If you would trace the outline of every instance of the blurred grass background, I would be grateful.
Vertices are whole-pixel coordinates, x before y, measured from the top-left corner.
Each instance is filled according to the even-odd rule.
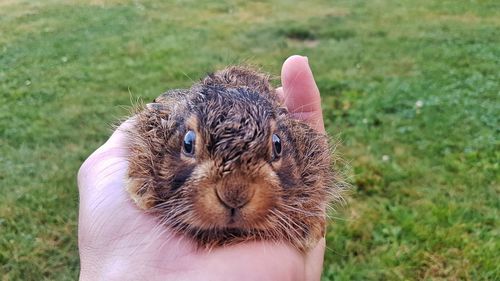
[[[284,58],[295,53],[308,56],[322,94],[326,129],[342,140],[341,153],[350,166],[354,188],[347,207],[339,211],[329,229],[323,280],[500,280],[499,176],[500,137],[500,2],[493,0],[462,1],[440,0],[406,1],[381,0],[373,1],[241,1],[57,1],[0,0],[0,280],[74,280],[78,277],[76,172],[83,160],[109,136],[112,124],[129,112],[127,108],[138,96],[148,101],[169,88],[186,87],[206,73],[229,64],[247,62],[278,76]]]

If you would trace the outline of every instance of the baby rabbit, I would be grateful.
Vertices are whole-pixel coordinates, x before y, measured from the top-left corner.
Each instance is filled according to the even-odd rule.
[[[328,206],[333,199],[339,198],[338,177],[332,166],[332,158],[327,136],[316,131],[306,124],[291,117],[271,86],[268,76],[244,67],[229,67],[208,76],[188,89],[167,91],[136,114],[134,127],[129,133],[128,146],[130,151],[127,189],[137,206],[159,217],[161,222],[180,234],[193,238],[201,248],[209,248],[252,240],[268,240],[288,243],[305,253],[324,235]]]

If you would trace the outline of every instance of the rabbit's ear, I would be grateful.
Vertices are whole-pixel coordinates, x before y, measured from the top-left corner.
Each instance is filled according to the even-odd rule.
[[[177,101],[183,97],[185,97],[188,93],[189,95],[189,90],[183,89],[172,89],[162,94],[153,100],[154,103],[161,103],[167,106],[172,103],[175,102],[179,102]]]
[[[152,110],[159,111],[165,110],[167,109],[165,105],[161,103],[155,102],[151,103],[146,104],[146,108],[149,110],[154,111]],[[156,102],[156,99],[155,100]]]
[[[154,192],[155,190],[155,183],[151,180],[147,180],[144,178],[134,178],[128,177],[127,180],[126,189],[130,195],[131,198],[136,205],[141,209],[146,210],[152,208],[156,203],[156,197]]]
[[[166,180],[157,174],[155,168],[160,163],[166,158],[169,157],[167,148],[170,142],[177,144],[178,140],[178,126],[171,116],[173,106],[179,102],[171,99],[179,98],[180,91],[170,91],[155,99],[152,103],[147,104],[133,117],[135,120],[135,126],[128,131],[128,139],[127,143],[130,154],[128,158],[128,164],[127,183],[126,188],[135,204],[142,209],[150,209],[157,203],[158,183]]]

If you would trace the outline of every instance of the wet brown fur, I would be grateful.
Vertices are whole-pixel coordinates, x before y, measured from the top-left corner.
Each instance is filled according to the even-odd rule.
[[[317,132],[307,125],[291,118],[270,85],[268,76],[244,67],[230,67],[206,77],[200,82],[185,90],[172,90],[160,96],[136,114],[134,127],[129,134],[129,145],[130,151],[127,191],[139,207],[158,216],[162,223],[183,234],[192,237],[202,247],[208,248],[251,240],[270,240],[289,243],[301,251],[309,250],[324,234],[327,208],[332,200],[340,198],[337,176],[331,165],[332,161],[327,136]],[[193,130],[196,134],[194,158],[182,153],[182,141],[187,130]],[[278,158],[273,158],[272,133],[281,137],[282,155]]]

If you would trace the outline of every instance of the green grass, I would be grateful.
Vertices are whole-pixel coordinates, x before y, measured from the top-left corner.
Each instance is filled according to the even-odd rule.
[[[76,173],[82,161],[110,135],[111,125],[126,114],[132,98],[151,99],[168,88],[185,87],[206,73],[229,64],[247,62],[277,75],[286,56],[298,53],[308,56],[322,93],[326,127],[330,134],[343,140],[340,152],[349,164],[353,189],[347,206],[339,210],[329,229],[323,280],[500,280],[500,224],[500,4],[496,0],[458,1],[326,1],[204,1],[167,1],[171,4],[144,1],[45,1],[0,1],[0,280],[74,280],[78,277]]]

